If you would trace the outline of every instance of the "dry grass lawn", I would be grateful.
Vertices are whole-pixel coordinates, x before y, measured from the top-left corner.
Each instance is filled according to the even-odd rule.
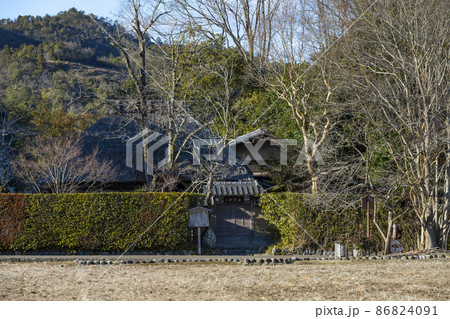
[[[235,264],[150,264],[102,266],[75,266],[73,262],[63,262],[18,263],[6,262],[0,263],[0,300],[190,300],[450,300],[450,259],[435,259],[431,260],[374,261],[339,262],[339,266],[331,261],[298,262],[290,265],[262,266],[246,266]]]

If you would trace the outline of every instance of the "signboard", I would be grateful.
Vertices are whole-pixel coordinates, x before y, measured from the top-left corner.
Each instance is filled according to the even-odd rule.
[[[374,197],[370,196],[371,195],[367,195],[363,197],[362,198],[361,200],[362,210],[368,210],[366,209],[373,210],[374,210]]]
[[[209,227],[209,214],[212,210],[202,207],[196,207],[189,210],[189,227]]]
[[[207,208],[198,206],[189,210],[189,219],[188,226],[191,227],[195,227],[197,228],[198,250],[198,255],[201,255],[201,228],[204,227],[209,227],[209,213],[213,211]]]

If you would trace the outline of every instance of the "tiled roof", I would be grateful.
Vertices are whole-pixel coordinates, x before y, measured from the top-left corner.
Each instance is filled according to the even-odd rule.
[[[243,196],[247,195],[249,196],[262,194],[263,190],[262,186],[255,180],[247,180],[243,181],[226,181],[214,182],[212,186],[212,196]]]

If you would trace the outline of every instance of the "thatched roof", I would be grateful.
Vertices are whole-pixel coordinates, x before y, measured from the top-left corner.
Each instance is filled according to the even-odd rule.
[[[114,172],[111,182],[145,182],[145,177],[144,173],[137,170],[135,166],[136,162],[133,157],[133,167],[127,167],[126,162],[126,141],[143,131],[138,122],[123,116],[111,116],[100,119],[85,132],[81,138],[80,143],[84,155],[91,154],[97,147],[99,152],[98,159],[101,161],[111,161]],[[245,166],[239,164],[233,165],[226,164],[227,155],[225,153],[223,166],[214,178],[217,180],[229,180],[233,181],[253,179],[251,171]],[[180,123],[183,127],[179,140],[182,141],[192,132],[199,130],[194,136],[196,138],[209,138],[214,137],[213,133],[206,129],[201,129],[201,124],[191,118],[180,119]],[[192,146],[189,142],[181,153],[178,163],[181,170],[186,170],[186,174],[180,173],[185,179],[189,179],[188,169],[192,166]],[[147,127],[151,133],[156,132],[165,135],[167,131],[164,127],[163,121],[156,117]],[[161,161],[164,157],[164,148],[160,147],[154,154],[154,163]],[[180,142],[175,148],[180,149]]]

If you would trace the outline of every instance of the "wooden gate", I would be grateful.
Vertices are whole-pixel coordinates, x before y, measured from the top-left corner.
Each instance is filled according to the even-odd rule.
[[[251,216],[251,204],[235,203],[237,204],[217,204],[215,207],[215,215],[216,217],[215,222],[216,244],[218,247],[227,248],[240,248],[248,246],[252,243],[253,228]]]

